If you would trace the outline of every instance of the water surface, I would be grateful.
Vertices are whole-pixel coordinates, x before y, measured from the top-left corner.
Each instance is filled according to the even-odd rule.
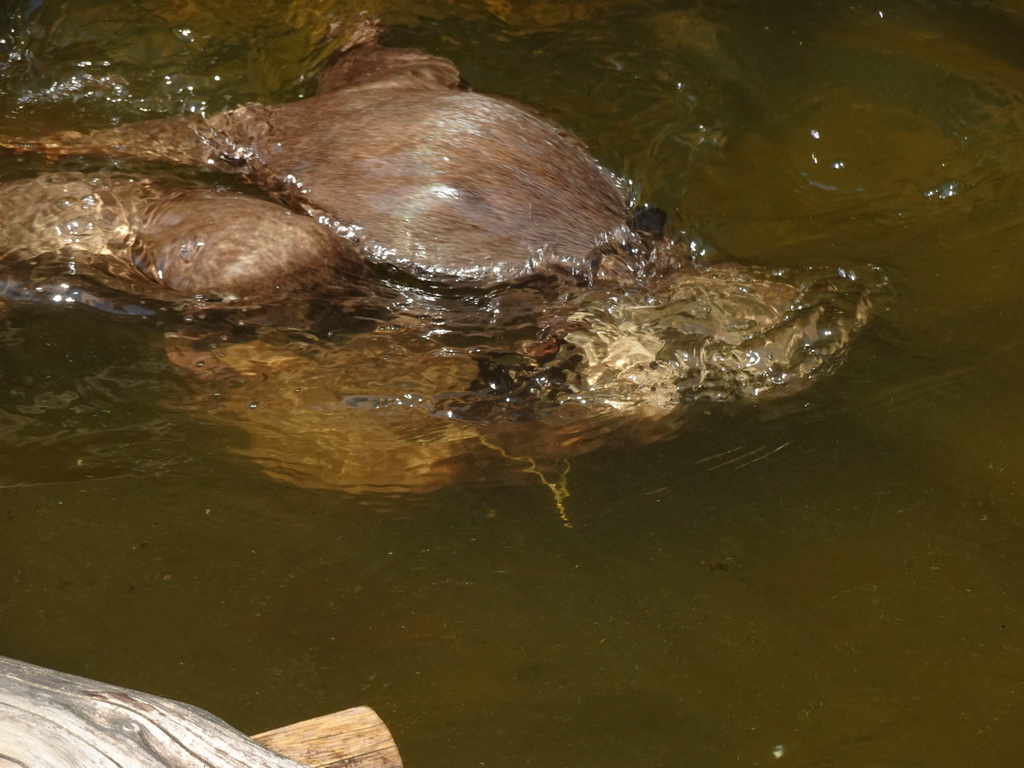
[[[705,256],[774,267],[882,268],[892,293],[838,373],[791,399],[700,408],[673,441],[641,447],[613,446],[568,461],[563,510],[541,478],[524,471],[518,483],[452,485],[414,496],[304,489],[269,477],[245,456],[245,431],[196,418],[184,407],[188,386],[164,354],[167,315],[114,314],[49,297],[4,305],[0,321],[0,653],[199,704],[250,733],[361,703],[375,707],[394,731],[408,766],[816,765],[1018,765],[1024,681],[1024,531],[1020,329],[1024,316],[1021,120],[1024,18],[1018,4],[891,0],[868,7],[834,3],[441,3],[371,6],[395,28],[392,41],[449,55],[477,88],[521,98],[572,128],[640,197],[663,207]],[[32,133],[227,106],[248,99],[285,100],[307,92],[331,15],[356,11],[320,2],[233,3],[30,0],[9,11],[0,59],[0,131]],[[36,173],[39,164],[21,159],[0,166],[4,179]]]

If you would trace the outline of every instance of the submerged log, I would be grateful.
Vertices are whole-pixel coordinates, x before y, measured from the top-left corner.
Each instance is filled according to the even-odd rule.
[[[384,724],[369,708],[359,707],[261,734],[251,739],[209,713],[186,704],[0,657],[0,767],[65,768],[76,766],[95,768],[294,768],[313,766],[317,768],[402,768],[396,745]]]

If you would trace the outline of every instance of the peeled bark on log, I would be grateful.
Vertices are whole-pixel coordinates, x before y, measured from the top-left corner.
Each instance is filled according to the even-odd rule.
[[[314,768],[402,768],[402,762],[396,745],[386,725],[372,709],[366,706],[353,708],[308,720],[253,736],[253,739],[281,754]]]
[[[205,711],[189,705],[0,657],[0,767],[65,768],[297,768],[310,765],[326,768],[343,764],[349,768],[402,768],[398,752],[384,724],[365,706],[269,732],[258,737],[272,748],[311,762],[298,762],[261,745]],[[354,731],[346,739],[343,730]],[[311,742],[303,743],[303,732]],[[348,754],[335,751],[349,748]]]

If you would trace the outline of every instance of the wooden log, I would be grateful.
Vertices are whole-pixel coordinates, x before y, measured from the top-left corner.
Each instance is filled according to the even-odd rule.
[[[186,704],[0,657],[0,768],[27,766],[34,768],[284,768],[343,766],[350,768],[401,768],[401,760],[388,730],[373,711],[363,706],[259,735],[260,744],[205,711]]]
[[[385,724],[373,710],[366,706],[358,707],[319,717],[253,736],[253,739],[281,754],[313,768],[402,768],[402,762],[394,739]]]

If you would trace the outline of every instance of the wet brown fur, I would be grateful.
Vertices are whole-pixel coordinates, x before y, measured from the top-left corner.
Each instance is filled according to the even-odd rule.
[[[174,192],[174,200],[157,200],[133,219],[133,262],[145,276],[178,291],[256,297],[273,295],[300,274],[327,279],[330,259],[351,259],[354,252],[374,263],[438,283],[487,287],[552,274],[591,279],[609,245],[628,239],[627,208],[617,181],[597,163],[582,144],[545,117],[513,101],[469,91],[451,61],[414,50],[379,48],[379,26],[366,22],[323,72],[316,96],[279,106],[250,104],[205,118],[187,117],[138,123],[86,134],[65,133],[37,140],[0,139],[0,147],[59,156],[94,155],[192,165],[239,173],[283,204],[275,211],[262,199],[216,193]],[[287,210],[309,215],[309,225],[286,219]]]

